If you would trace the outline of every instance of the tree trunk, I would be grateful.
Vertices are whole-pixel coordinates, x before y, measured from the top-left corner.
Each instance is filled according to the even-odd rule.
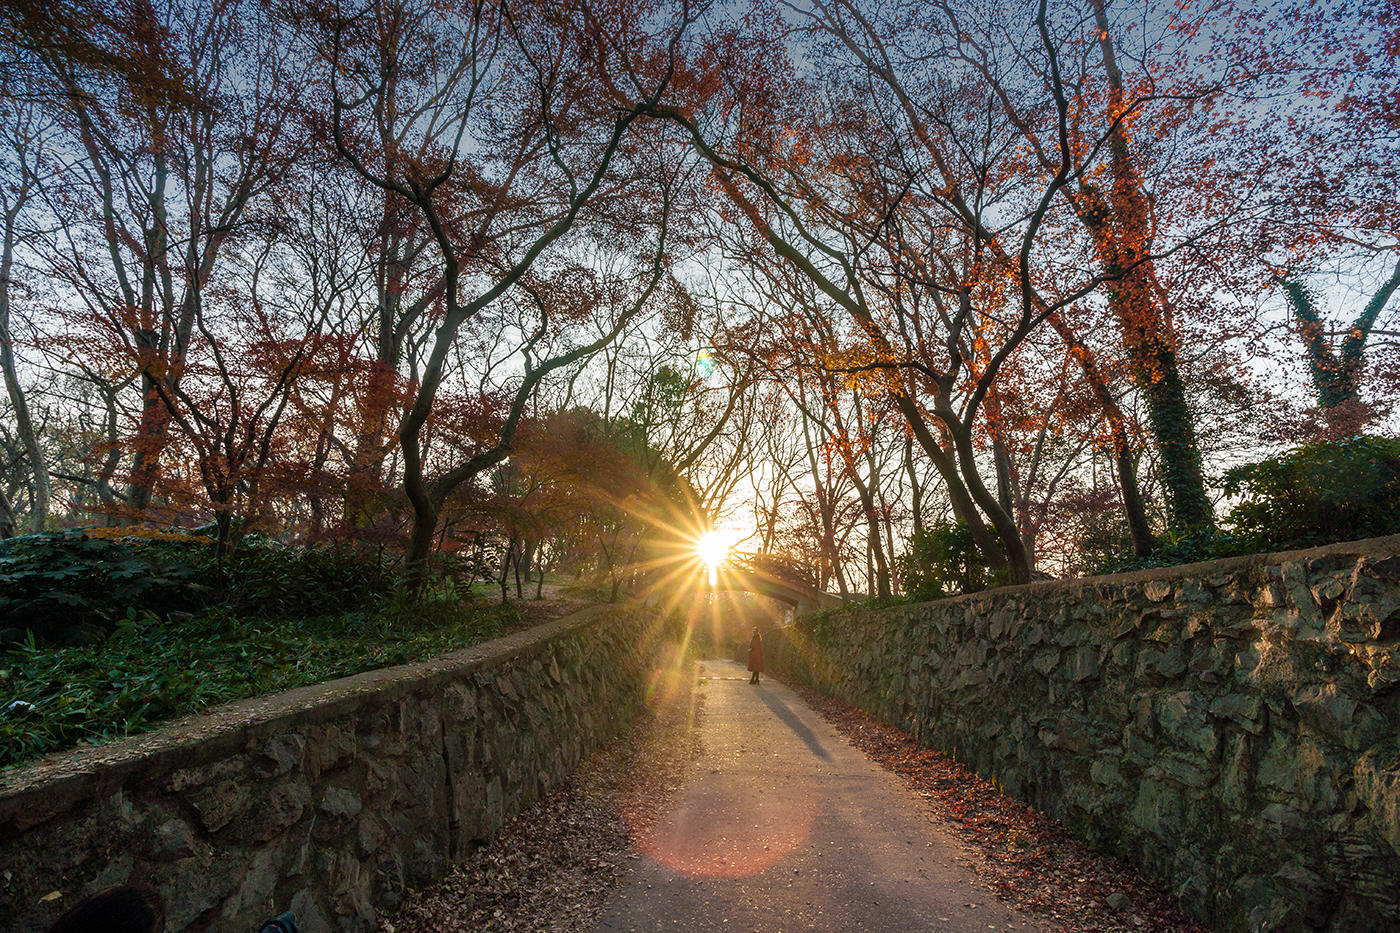
[[[1204,473],[1190,408],[1178,367],[1176,339],[1157,296],[1161,293],[1150,256],[1152,230],[1149,200],[1135,165],[1125,126],[1120,123],[1109,134],[1108,147],[1112,180],[1108,196],[1084,182],[1078,197],[1071,199],[1079,219],[1089,231],[1104,270],[1117,283],[1109,289],[1110,306],[1117,318],[1135,381],[1147,404],[1149,425],[1158,449],[1170,526],[1181,533],[1214,527],[1213,509],[1205,491]],[[1124,108],[1126,97],[1106,14],[1107,0],[1092,0],[1108,88],[1109,109],[1115,112]]]
[[[1363,370],[1365,348],[1377,318],[1400,283],[1400,263],[1397,263],[1389,278],[1377,291],[1351,326],[1338,351],[1327,338],[1325,325],[1313,296],[1302,282],[1284,279],[1279,282],[1298,320],[1318,406],[1327,414],[1360,405],[1360,380]]]
[[[997,483],[997,499],[1002,508],[1011,515],[1013,510],[1013,497],[1011,487],[1011,469],[1010,460],[999,434],[994,434],[992,440],[993,457]]]
[[[1002,563],[1000,569],[1005,571],[1007,583],[1014,584],[1030,582],[1030,569],[1026,553],[1021,540],[1020,531],[1011,515],[1001,507],[996,498],[985,486],[977,469],[971,429],[962,424],[946,399],[940,399],[938,415],[952,436],[960,468],[970,494],[992,525],[1001,544]]]
[[[872,582],[879,597],[887,597],[891,596],[891,576],[888,562],[881,539],[881,531],[877,511],[868,484],[856,479],[855,482],[867,523],[868,555]]]
[[[895,400],[914,436],[943,479],[955,518],[966,525],[985,561],[994,571],[1010,573],[1007,552],[998,542],[998,535],[987,526],[973,499],[953,457],[938,444],[919,409],[905,393],[901,393]]]
[[[227,502],[216,502],[216,559],[220,564],[232,552],[232,514]]]
[[[1144,557],[1150,555],[1154,545],[1154,540],[1146,514],[1137,479],[1133,453],[1124,427],[1120,420],[1111,420],[1115,459],[1125,512],[1129,527],[1135,556]]]
[[[905,466],[909,476],[911,489],[911,506],[913,530],[916,535],[924,531],[924,523],[922,513],[922,492],[913,458],[913,435],[906,433],[905,440]]]
[[[498,583],[501,593],[501,604],[505,605],[508,601],[510,572],[512,565],[516,560],[517,537],[512,533],[502,557],[502,561],[499,574]]]
[[[832,555],[831,560],[832,572],[837,584],[839,597],[843,603],[848,602],[850,598],[849,587],[846,580],[843,568],[835,556],[836,548],[834,540],[830,546]]]
[[[142,415],[136,436],[131,475],[126,500],[126,504],[132,512],[139,514],[145,512],[150,506],[159,469],[160,454],[165,444],[165,434],[168,420],[163,401],[151,375],[146,373],[142,375],[143,393]]]
[[[1213,508],[1206,494],[1202,461],[1197,444],[1193,421],[1183,382],[1177,370],[1174,351],[1164,350],[1158,356],[1167,363],[1144,387],[1149,423],[1157,443],[1163,486],[1173,527],[1183,531],[1210,528],[1214,522]]]
[[[415,597],[420,596],[428,581],[429,559],[432,552],[438,516],[438,507],[426,495],[418,497],[410,495],[413,511],[413,517],[408,544],[405,554],[405,572],[404,583],[407,593]]]
[[[345,523],[352,528],[365,528],[374,520],[375,504],[378,498],[375,493],[383,478],[384,462],[387,453],[384,441],[390,432],[389,419],[395,373],[386,362],[378,361],[371,367],[366,395],[368,410],[361,413],[362,426],[357,433],[346,484],[343,505]]]
[[[0,366],[15,419],[16,430],[29,462],[31,475],[31,502],[30,527],[35,532],[42,531],[46,523],[51,493],[51,483],[46,462],[37,439],[26,397],[18,377],[11,330],[10,284],[12,280],[17,217],[24,200],[19,200],[6,216],[3,234],[3,252],[0,256]],[[10,512],[11,527],[10,534],[14,534],[13,513]]]
[[[514,580],[517,599],[523,599],[523,587],[521,575],[522,564],[528,568],[528,554],[523,541],[521,541],[514,559]]]
[[[1127,429],[1126,419],[1106,380],[1099,371],[1094,355],[1058,312],[1049,316],[1049,321],[1060,335],[1078,364],[1091,391],[1109,423],[1125,515],[1129,527],[1135,555],[1144,558],[1151,553],[1155,542],[1147,517],[1137,479],[1133,449]]]
[[[2,487],[0,487],[0,539],[7,539],[14,536],[16,529],[16,519],[9,498]]]

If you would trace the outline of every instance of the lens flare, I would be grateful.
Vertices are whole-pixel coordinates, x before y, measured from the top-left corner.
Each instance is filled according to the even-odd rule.
[[[650,831],[634,832],[634,838],[642,852],[677,874],[698,878],[749,878],[768,871],[809,842],[820,802],[816,788],[800,783],[759,798],[736,790],[728,793],[710,787],[708,793],[720,793],[734,802],[726,816],[718,821],[711,818],[700,820],[685,807],[668,821]]]
[[[711,352],[708,348],[702,348],[697,352],[694,365],[694,369],[697,376],[701,379],[708,379],[716,372],[716,365]]]
[[[714,531],[709,531],[696,541],[696,553],[700,560],[712,571],[726,560],[729,550],[729,545],[723,536]]]

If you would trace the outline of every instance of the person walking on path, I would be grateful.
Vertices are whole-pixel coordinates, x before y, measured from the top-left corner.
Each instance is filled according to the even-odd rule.
[[[760,674],[764,669],[764,662],[762,640],[759,629],[755,626],[749,650],[747,669],[752,672],[750,683],[756,685],[760,683]]]

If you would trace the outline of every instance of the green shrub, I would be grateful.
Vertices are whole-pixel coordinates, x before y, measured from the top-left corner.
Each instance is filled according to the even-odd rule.
[[[1138,557],[1131,552],[1115,555],[1100,555],[1097,561],[1089,565],[1087,571],[1089,575],[1107,574],[1206,561],[1250,552],[1248,546],[1232,535],[1213,529],[1206,529],[1180,535],[1169,533],[1158,538],[1151,553],[1145,557]]]
[[[397,580],[394,568],[377,557],[328,548],[284,547],[248,537],[240,548],[220,563],[209,539],[192,535],[143,533],[112,539],[94,536],[81,530],[29,535],[0,542],[0,631],[31,632],[41,640],[69,643],[93,640],[109,631],[115,622],[133,612],[164,618],[219,606],[237,614],[301,618],[354,609],[373,603],[393,590]]]
[[[1096,495],[1083,497],[1069,508],[1073,515],[1070,533],[1072,552],[1066,568],[1070,573],[1086,575],[1107,572],[1103,568],[1133,557],[1134,547],[1130,528],[1116,497],[1111,498],[1096,490]]]
[[[1273,551],[1396,533],[1400,533],[1400,439],[1359,435],[1339,440],[1307,443],[1278,457],[1237,467],[1227,472],[1224,487],[1229,494],[1243,497],[1223,522],[1249,551]]]
[[[43,639],[82,640],[109,629],[115,620],[134,608],[160,615],[199,608],[210,599],[210,589],[202,579],[196,549],[171,547],[166,541],[156,548],[141,548],[127,541],[92,538],[81,532],[60,532],[27,535],[0,541],[0,629],[28,630]]]
[[[365,605],[389,593],[398,581],[394,570],[375,556],[328,548],[278,547],[274,545],[243,546],[227,558],[221,569],[210,560],[206,571],[213,577],[223,577],[215,584],[219,592],[219,603],[237,612],[301,617],[352,609]]]
[[[1250,553],[1265,553],[1370,537],[1400,533],[1400,439],[1361,435],[1333,441],[1310,442],[1276,457],[1232,468],[1223,479],[1225,492],[1242,498],[1223,519],[1219,530],[1203,530],[1179,537],[1163,536],[1146,559],[1127,554],[1105,557],[1088,568],[1089,573],[1108,573],[1197,562]]]
[[[467,604],[458,600],[430,599],[421,604],[389,599],[352,612],[303,618],[239,617],[222,610],[165,619],[135,611],[115,621],[111,636],[97,644],[58,646],[40,644],[32,637],[0,656],[0,768],[14,765],[53,751],[83,743],[92,744],[150,729],[163,721],[231,701],[438,655],[475,644],[521,622],[518,608]]]
[[[986,563],[965,523],[940,521],[914,533],[910,540],[908,552],[896,558],[896,568],[901,577],[905,592],[915,601],[944,598],[948,596],[984,590],[996,584],[997,576]]]

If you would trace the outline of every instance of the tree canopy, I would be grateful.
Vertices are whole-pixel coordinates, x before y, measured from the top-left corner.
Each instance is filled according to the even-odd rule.
[[[1306,463],[1359,463],[1357,451],[1387,450],[1399,385],[1392,297],[1400,278],[1395,161],[1400,8],[1391,0],[1364,3],[927,0],[469,0],[149,0],[119,4],[66,0],[1,10],[0,362],[9,403],[0,419],[0,536],[86,527],[165,533],[209,525],[215,560],[231,559],[246,538],[392,557],[411,593],[447,563],[519,595],[548,569],[591,578],[611,596],[691,578],[696,537],[722,527],[748,562],[845,596],[935,592],[1279,544],[1264,531]],[[1372,496],[1370,467],[1327,501]],[[1290,530],[1299,542],[1348,532]]]

